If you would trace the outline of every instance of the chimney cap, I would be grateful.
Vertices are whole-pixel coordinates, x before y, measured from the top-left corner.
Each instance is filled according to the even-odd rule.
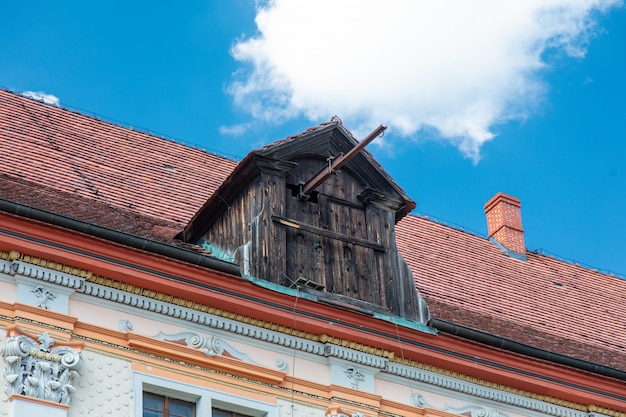
[[[493,207],[502,202],[521,208],[521,201],[519,198],[506,194],[502,192],[498,192],[495,196],[485,203],[484,208],[484,212],[489,212]]]

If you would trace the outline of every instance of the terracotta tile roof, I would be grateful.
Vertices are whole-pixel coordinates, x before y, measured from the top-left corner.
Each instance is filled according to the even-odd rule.
[[[407,216],[397,225],[396,232],[398,248],[414,273],[417,287],[427,302],[434,317],[520,342],[535,347],[622,369],[626,369],[626,302],[626,281],[618,277],[604,274],[560,261],[550,257],[528,252],[526,262],[509,256],[488,240],[417,216]]]
[[[4,162],[0,171],[7,175],[20,178],[61,191],[99,201],[110,206],[134,211],[140,214],[185,224],[233,169],[236,163],[184,145],[118,126],[60,108],[48,105],[5,91],[0,91],[0,128],[3,144],[0,154]]]
[[[67,217],[140,237],[171,244],[175,235],[179,232],[180,226],[175,222],[155,218],[143,215],[135,211],[112,206],[91,198],[69,193],[22,179],[0,174],[0,198]]]
[[[235,167],[236,163],[187,146],[98,120],[78,113],[47,105],[4,91],[0,91],[0,192],[0,197],[120,231],[169,243]],[[398,247],[415,275],[417,286],[428,303],[434,317],[510,339],[535,347],[626,370],[626,281],[538,254],[527,253],[527,262],[511,258],[486,239],[417,216],[406,216],[396,227]]]

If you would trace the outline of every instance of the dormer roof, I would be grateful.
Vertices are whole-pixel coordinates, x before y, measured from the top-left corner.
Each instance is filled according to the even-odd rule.
[[[305,158],[319,159],[321,162],[348,152],[359,143],[359,142],[337,117],[333,120],[323,123],[299,133],[250,152],[235,168],[218,189],[196,213],[178,237],[187,242],[196,242],[211,225],[213,221],[227,209],[233,198],[237,195],[264,169],[270,168],[288,173],[297,166],[297,160]],[[395,211],[396,223],[415,208],[415,203],[397,183],[388,175],[367,150],[362,150],[342,168],[352,174],[368,192],[378,194],[380,202],[384,202]]]

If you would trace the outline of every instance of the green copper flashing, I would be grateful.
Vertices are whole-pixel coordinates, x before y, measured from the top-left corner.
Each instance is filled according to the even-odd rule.
[[[329,304],[325,299],[331,299],[334,294],[308,289],[305,292],[297,288],[290,288],[261,279],[252,276],[242,275],[243,278],[256,285],[273,291],[307,300]],[[421,332],[434,335],[438,334],[437,330],[422,323],[389,314],[384,314],[377,312],[365,311],[362,309],[354,309],[355,312],[368,315],[376,319],[392,323],[396,325],[415,330]]]
[[[228,262],[235,263],[235,257],[230,254],[224,251],[218,247],[203,239],[197,242],[197,245],[210,252],[212,256],[221,260]]]

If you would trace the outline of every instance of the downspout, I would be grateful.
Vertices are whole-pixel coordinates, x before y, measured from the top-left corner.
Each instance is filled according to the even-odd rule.
[[[212,269],[232,275],[240,276],[240,270],[238,265],[174,246],[106,228],[53,213],[6,200],[0,198],[0,211],[39,221],[89,235],[133,248],[142,250],[199,266]]]
[[[454,335],[458,337],[523,355],[575,368],[581,370],[590,372],[604,376],[626,381],[626,372],[610,367],[583,360],[533,347],[508,339],[455,324],[436,318],[432,318],[430,325],[442,332]]]

